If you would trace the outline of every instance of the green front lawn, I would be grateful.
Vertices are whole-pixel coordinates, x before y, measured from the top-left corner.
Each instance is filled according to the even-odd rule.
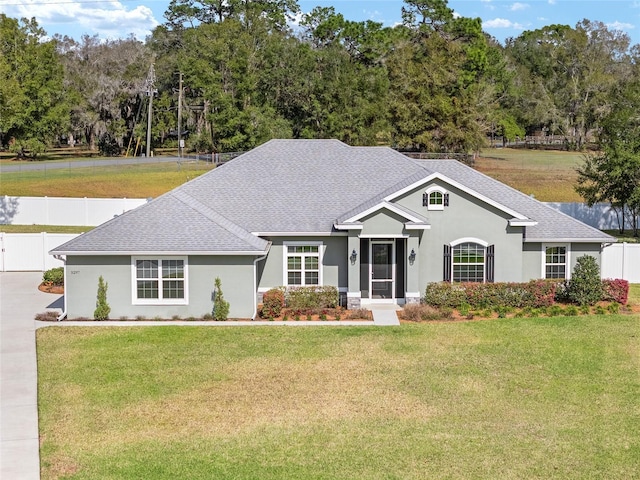
[[[396,328],[348,327],[264,327],[48,328],[37,331],[42,478],[80,479],[211,479],[290,479],[559,478],[640,478],[640,374],[640,317],[621,315],[522,319],[406,325]]]

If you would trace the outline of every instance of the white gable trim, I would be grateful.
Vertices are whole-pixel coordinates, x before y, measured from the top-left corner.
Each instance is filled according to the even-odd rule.
[[[415,216],[411,215],[403,209],[399,208],[393,204],[386,201],[384,201],[372,207],[371,207],[344,221],[342,224],[356,222],[360,220],[360,219],[380,210],[387,209],[410,221],[418,223],[423,223],[423,220]]]
[[[440,173],[435,172],[427,177],[391,194],[384,198],[384,202],[389,202],[400,196],[413,190],[419,188],[427,182],[438,179],[488,204],[520,220],[530,220],[526,216],[477,192],[466,186]]]

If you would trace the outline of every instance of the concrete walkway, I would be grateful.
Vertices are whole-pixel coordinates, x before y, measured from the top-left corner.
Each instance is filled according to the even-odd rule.
[[[42,278],[42,273],[38,272],[0,273],[0,478],[5,479],[31,480],[40,478],[38,417],[37,400],[37,373],[34,314],[45,311],[59,296],[39,292],[36,288]]]
[[[374,320],[374,325],[379,326],[399,326],[400,324],[396,312],[402,308],[395,304],[376,304],[374,305],[369,305],[367,306],[372,312]]]

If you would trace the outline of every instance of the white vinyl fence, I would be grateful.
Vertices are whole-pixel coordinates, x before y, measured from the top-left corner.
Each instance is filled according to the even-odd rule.
[[[97,226],[127,211],[146,203],[147,199],[132,199],[126,198],[116,199],[94,198],[33,197],[17,197],[5,196],[0,198],[0,224],[29,225]]]
[[[48,269],[63,265],[63,262],[48,254],[50,250],[78,236],[78,234],[61,234],[39,233],[24,234],[14,233],[10,234],[0,232],[0,271],[4,272],[13,271],[44,271]],[[627,280],[631,283],[640,283],[640,244],[618,243],[606,246],[603,251],[601,274],[602,278],[618,278]]]
[[[640,244],[617,243],[606,246],[603,251],[601,274],[602,278],[616,278],[628,280],[631,283],[640,283]]]
[[[0,271],[4,272],[13,271],[44,271],[56,267],[63,266],[63,262],[51,256],[48,252],[52,249],[78,236],[78,234],[66,234],[32,233],[28,234],[14,233],[11,234],[0,232]]]

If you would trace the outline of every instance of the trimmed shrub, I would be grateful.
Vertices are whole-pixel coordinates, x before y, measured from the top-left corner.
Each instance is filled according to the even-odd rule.
[[[290,287],[285,290],[285,303],[287,307],[296,310],[306,310],[328,308],[337,308],[339,299],[338,290],[335,286],[310,286],[306,287]]]
[[[110,311],[110,306],[108,305],[107,298],[108,283],[104,281],[103,277],[99,275],[98,284],[97,297],[96,304],[96,308],[94,312],[94,319],[99,321],[108,320]]]
[[[567,295],[570,301],[579,305],[593,305],[602,299],[603,293],[602,282],[600,278],[600,270],[596,260],[593,256],[584,255],[578,258],[573,272],[572,277],[568,283]]]
[[[602,289],[603,291],[602,300],[616,302],[623,305],[626,305],[628,300],[629,287],[629,283],[627,280],[617,279],[604,279],[602,282]]]
[[[280,289],[271,289],[264,293],[263,298],[263,305],[260,312],[260,316],[263,318],[276,317],[280,315],[285,305],[285,297],[284,292]]]
[[[221,321],[227,320],[229,313],[230,307],[229,302],[225,301],[223,295],[221,288],[221,281],[219,277],[216,277],[214,285],[214,291],[213,298],[214,304],[212,313],[214,320]]]
[[[521,308],[526,307],[544,307],[554,304],[556,283],[542,280],[535,280],[525,283],[464,283],[454,284],[442,282],[428,284],[426,289],[424,302],[429,305],[440,308],[445,307],[453,308],[470,307],[476,308],[503,307]]]
[[[463,303],[467,303],[465,291],[463,284],[454,284],[447,282],[440,282],[436,283],[429,283],[426,288],[424,302],[426,304],[437,308],[442,307],[459,308]]]
[[[43,283],[48,285],[63,286],[64,284],[64,267],[57,267],[48,270],[44,272],[43,277]]]

